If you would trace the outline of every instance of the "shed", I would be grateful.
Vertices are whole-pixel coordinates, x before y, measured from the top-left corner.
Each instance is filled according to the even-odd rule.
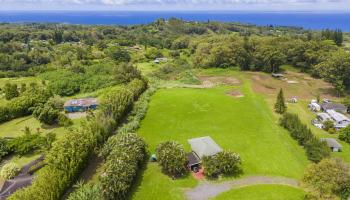
[[[204,137],[196,138],[188,140],[188,142],[190,145],[193,152],[201,159],[205,156],[213,156],[222,151],[222,148],[217,144],[215,142],[211,137],[208,136]]]
[[[338,143],[336,139],[332,138],[321,138],[320,140],[327,143],[327,145],[333,152],[337,152],[341,151],[342,147],[342,145]]]
[[[93,110],[97,109],[98,103],[97,99],[95,98],[85,98],[83,99],[74,99],[67,101],[64,105],[64,109],[65,111],[70,113],[75,112],[84,112],[91,109]]]
[[[335,103],[329,102],[327,103],[323,103],[321,106],[323,111],[331,110],[335,110],[337,112],[343,113],[347,113],[347,107],[344,105],[339,103]]]
[[[282,78],[285,76],[283,74],[273,73],[272,72],[272,76],[275,78]]]

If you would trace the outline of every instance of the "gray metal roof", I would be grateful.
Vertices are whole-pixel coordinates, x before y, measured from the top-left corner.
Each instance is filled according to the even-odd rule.
[[[323,121],[332,120],[332,118],[326,113],[318,113],[317,116]]]
[[[219,147],[211,137],[207,136],[205,137],[196,138],[188,140],[188,142],[190,145],[193,151],[201,158],[204,156],[212,156],[222,151],[221,147]]]
[[[324,141],[325,141],[329,147],[334,148],[342,148],[342,145],[338,143],[336,139],[332,138],[322,138],[319,140]]]
[[[67,101],[64,105],[64,107],[71,106],[85,106],[98,105],[98,102],[96,98],[84,98],[80,99],[72,99]]]
[[[345,105],[337,103],[333,103],[329,102],[330,103],[324,103],[321,105],[323,110],[336,110],[340,111],[343,110],[347,110],[347,107]]]
[[[344,115],[335,111],[336,110],[328,110],[326,111],[332,119],[338,123],[339,122],[346,121],[350,121],[350,119]]]

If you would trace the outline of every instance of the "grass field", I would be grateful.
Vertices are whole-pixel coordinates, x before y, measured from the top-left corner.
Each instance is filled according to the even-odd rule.
[[[240,73],[232,72],[232,76],[237,76],[243,80],[244,84],[239,86],[223,86],[207,89],[186,89],[182,88],[164,89],[159,90],[152,98],[147,116],[142,122],[139,134],[144,137],[149,146],[150,153],[154,152],[157,145],[163,141],[176,140],[185,146],[186,150],[190,151],[187,140],[195,137],[210,136],[224,149],[235,151],[242,156],[244,175],[250,175],[254,174],[300,178],[305,167],[308,163],[304,151],[293,141],[285,130],[278,126],[277,119],[272,113],[262,95],[258,95],[252,91],[250,81],[242,77]],[[182,190],[187,187],[194,186],[192,178],[188,177],[183,180],[174,181],[163,175],[158,167],[149,163],[134,194],[133,199],[173,199],[180,199],[184,197],[174,196],[167,196],[177,191]],[[239,91],[245,95],[243,98],[237,98],[227,95],[227,91]],[[223,71],[207,71],[208,74],[228,73]]]
[[[228,200],[226,199],[235,200],[303,200],[305,195],[305,194],[302,190],[295,188],[287,186],[277,185],[259,185],[255,186],[251,186],[233,190],[224,193],[216,197],[214,200]]]

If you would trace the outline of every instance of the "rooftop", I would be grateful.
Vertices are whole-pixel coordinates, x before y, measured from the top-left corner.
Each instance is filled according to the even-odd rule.
[[[331,118],[337,122],[346,121],[350,121],[350,119],[344,115],[335,111],[336,110],[327,110],[326,112],[328,113]]]
[[[324,103],[321,105],[323,110],[347,110],[347,107],[344,105],[339,103],[335,103],[329,102],[328,103]]]
[[[342,148],[342,145],[337,142],[336,139],[332,138],[322,138],[319,140],[324,141],[325,141],[329,147],[334,148]]]
[[[188,142],[190,145],[193,151],[201,158],[204,156],[212,156],[222,151],[221,147],[217,144],[215,142],[211,137],[208,136],[204,137],[196,138],[188,140]]]
[[[68,106],[86,106],[97,105],[98,103],[97,99],[95,98],[85,98],[83,99],[72,99],[67,101],[64,105],[65,107]]]

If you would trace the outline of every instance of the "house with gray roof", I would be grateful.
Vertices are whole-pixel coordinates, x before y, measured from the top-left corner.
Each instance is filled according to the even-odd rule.
[[[191,146],[192,152],[187,155],[188,159],[188,167],[192,170],[195,168],[199,168],[199,163],[200,165],[201,159],[205,156],[213,156],[222,151],[222,149],[211,137],[207,136],[205,137],[204,137],[189,139],[188,142]]]
[[[342,147],[342,145],[338,143],[336,139],[332,138],[323,138],[319,139],[323,142],[326,142],[328,147],[334,152],[338,152],[341,151]]]
[[[331,110],[335,110],[337,112],[343,113],[347,113],[347,107],[345,105],[338,103],[326,102],[328,103],[323,103],[321,106],[323,111]]]
[[[324,113],[318,113],[317,115],[317,119],[321,122],[323,123],[327,121],[332,121],[332,118],[328,115],[330,114]]]
[[[331,117],[334,122],[335,128],[339,130],[339,129],[344,128],[350,125],[350,119],[344,115],[340,113],[335,111],[336,110],[327,110],[326,113]]]

